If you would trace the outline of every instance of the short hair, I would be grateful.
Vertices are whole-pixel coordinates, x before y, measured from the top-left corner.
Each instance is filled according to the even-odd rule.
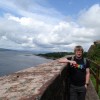
[[[82,54],[84,52],[83,47],[79,45],[77,45],[76,47],[75,45],[74,52],[75,53],[77,51],[82,51]]]

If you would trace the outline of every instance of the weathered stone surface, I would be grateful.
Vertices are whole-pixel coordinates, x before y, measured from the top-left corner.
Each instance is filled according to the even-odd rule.
[[[34,100],[38,97],[42,95],[46,89],[53,81],[58,75],[60,75],[65,65],[66,64],[59,63],[56,61],[54,61],[54,62],[42,64],[35,67],[29,68],[15,73],[8,76],[6,76],[0,77],[0,100],[28,100],[28,99],[30,100]]]

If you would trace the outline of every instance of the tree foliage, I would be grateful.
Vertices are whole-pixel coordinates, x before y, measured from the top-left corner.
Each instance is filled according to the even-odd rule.
[[[69,52],[54,52],[52,53],[40,54],[38,54],[38,56],[42,56],[50,59],[57,59],[63,57],[67,55],[71,55],[75,53]]]
[[[91,47],[88,53],[88,58],[98,63],[99,65],[100,63],[100,44],[95,44],[97,45],[93,45],[92,48]]]

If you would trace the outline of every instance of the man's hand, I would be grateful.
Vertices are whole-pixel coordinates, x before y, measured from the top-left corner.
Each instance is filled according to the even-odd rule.
[[[72,61],[65,58],[62,58],[58,60],[58,62],[63,63],[71,63],[69,64],[73,65],[77,64],[76,61]]]
[[[87,85],[85,83],[85,87],[87,90]]]
[[[69,61],[70,65],[76,65],[77,64],[76,61]]]

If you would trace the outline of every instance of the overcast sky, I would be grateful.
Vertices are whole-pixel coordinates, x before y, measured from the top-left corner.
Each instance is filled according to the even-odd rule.
[[[21,50],[28,50],[46,52],[53,52],[58,51],[56,52],[65,51],[73,51],[74,46],[77,45],[82,45],[85,50],[87,51],[92,43],[96,40],[100,40],[100,0],[0,0],[0,48],[14,49]]]

